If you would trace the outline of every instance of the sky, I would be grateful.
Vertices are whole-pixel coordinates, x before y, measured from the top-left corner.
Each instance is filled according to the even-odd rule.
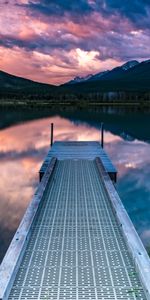
[[[88,74],[94,74],[101,71],[111,69],[128,61],[134,59],[142,61],[150,58],[149,45],[150,47],[150,0],[67,0],[0,0],[0,69],[9,73],[41,82],[53,84],[61,84],[77,76],[84,76]]]

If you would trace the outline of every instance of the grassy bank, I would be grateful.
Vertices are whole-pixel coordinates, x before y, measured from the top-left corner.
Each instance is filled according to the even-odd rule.
[[[31,108],[38,107],[57,107],[55,106],[64,107],[90,107],[100,107],[104,106],[121,107],[135,107],[140,109],[145,108],[150,108],[150,101],[142,101],[138,102],[138,101],[135,102],[127,100],[121,101],[104,101],[100,102],[84,100],[72,101],[59,101],[53,100],[55,101],[35,100],[23,100],[1,99],[0,102],[0,106],[3,107],[27,107]]]

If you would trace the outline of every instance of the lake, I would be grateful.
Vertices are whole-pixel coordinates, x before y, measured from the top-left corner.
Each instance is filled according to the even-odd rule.
[[[0,165],[1,169],[0,190],[0,261],[1,261],[19,224],[37,186],[39,177],[38,172],[44,158],[48,152],[50,141],[50,123],[54,122],[54,140],[73,140],[77,141],[100,140],[100,124],[104,121],[105,133],[105,150],[107,151],[118,171],[118,179],[116,187],[121,197],[123,203],[128,212],[131,219],[146,248],[150,249],[150,114],[137,112],[132,110],[125,111],[122,109],[106,108],[86,110],[82,109],[67,109],[55,110],[43,108],[35,110],[15,109],[1,109],[0,114]]]

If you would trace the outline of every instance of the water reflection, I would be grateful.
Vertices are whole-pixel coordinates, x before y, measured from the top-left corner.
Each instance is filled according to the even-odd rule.
[[[121,140],[120,142],[119,140],[115,146],[114,143],[106,145],[106,148],[110,155],[114,163],[118,170],[118,181],[117,188],[124,204],[139,234],[145,246],[149,248],[150,244],[150,187],[149,183],[150,173],[150,155],[149,157],[150,149],[150,145],[146,143],[136,140],[132,142]]]
[[[50,134],[50,123],[54,121],[55,127],[55,140],[99,140],[101,134],[94,124],[90,125],[86,122],[75,122],[59,116],[41,119],[13,126],[0,131],[0,161],[1,169],[0,192],[0,260],[1,260],[18,225],[21,219],[38,183],[38,171],[43,160],[49,148]],[[127,138],[125,141],[124,136],[120,136],[107,131],[105,134],[105,146],[118,170],[119,177],[118,184],[118,189],[124,203],[142,239],[146,246],[150,246],[150,189],[149,185],[150,167],[150,159],[149,157],[150,145],[140,141]]]

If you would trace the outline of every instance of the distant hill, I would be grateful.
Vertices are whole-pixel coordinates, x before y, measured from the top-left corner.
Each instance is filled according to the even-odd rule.
[[[20,96],[25,95],[41,95],[47,93],[55,92],[56,88],[55,86],[47,84],[40,83],[30,80],[12,75],[13,74],[9,74],[3,71],[0,71],[0,96],[10,95],[14,95]]]

